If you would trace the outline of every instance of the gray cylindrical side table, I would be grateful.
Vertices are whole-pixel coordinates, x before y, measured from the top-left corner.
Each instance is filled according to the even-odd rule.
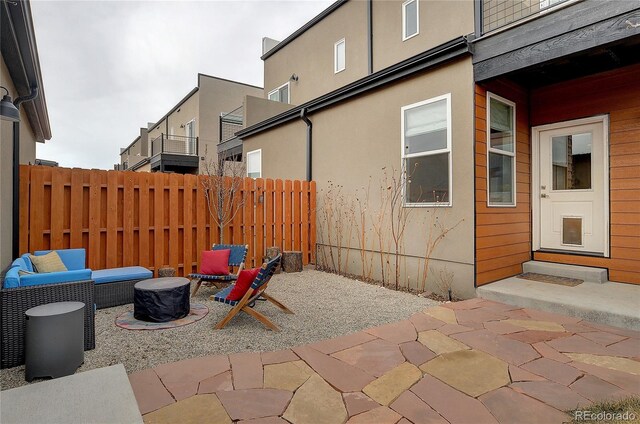
[[[48,377],[55,378],[72,374],[84,361],[84,312],[85,304],[81,302],[56,302],[42,305],[29,309],[25,312],[26,326],[25,351],[25,379],[30,382],[36,377]]]

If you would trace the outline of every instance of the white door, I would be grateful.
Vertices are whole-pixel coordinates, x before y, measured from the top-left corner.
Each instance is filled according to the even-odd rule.
[[[537,210],[536,219],[538,238],[537,249],[579,252],[589,254],[608,255],[608,147],[605,117],[596,118],[550,125],[534,129],[534,147],[538,145],[538,169],[537,188],[534,184],[534,206]]]
[[[192,121],[187,122],[185,126],[185,154],[195,154],[195,120],[190,120]]]

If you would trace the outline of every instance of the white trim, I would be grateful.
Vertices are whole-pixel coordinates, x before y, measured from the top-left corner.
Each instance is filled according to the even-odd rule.
[[[405,159],[409,158],[429,156],[439,154],[448,153],[449,157],[448,169],[449,173],[448,178],[448,197],[447,202],[432,202],[410,203],[406,203],[406,173],[403,172],[402,179],[402,201],[404,207],[452,207],[453,203],[452,195],[453,193],[453,179],[452,138],[451,101],[451,92],[443,95],[401,107],[401,124],[400,128],[401,134],[401,156],[401,165],[400,169],[404,170]],[[428,104],[438,102],[446,99],[447,140],[447,145],[446,149],[440,149],[432,151],[417,153],[405,154],[405,111]]]
[[[334,73],[336,74],[345,70],[346,68],[346,43],[345,38],[343,38],[335,43],[334,44]],[[338,69],[338,47],[341,43],[345,46],[343,51],[344,55],[343,62],[343,67],[340,69]]]
[[[270,99],[271,95],[277,92],[282,88],[287,85],[287,99],[286,103],[290,105],[290,95],[291,97],[290,83],[288,80],[287,82],[276,88],[268,93],[267,99],[272,100]],[[279,102],[285,103],[279,97]]]
[[[603,191],[604,213],[604,257],[610,257],[610,205],[609,201],[610,195],[609,168],[609,115],[597,115],[591,117],[532,127],[531,141],[532,145],[532,182],[533,186],[531,191],[532,217],[532,247],[533,251],[540,250],[541,245],[540,204],[540,171],[539,167],[540,153],[540,145],[539,134],[543,131],[596,123],[602,123],[603,127],[603,176],[604,182]],[[567,253],[580,253],[568,251]]]
[[[516,172],[517,161],[516,156],[517,152],[516,103],[495,94],[487,91],[486,102],[486,144],[487,148],[486,155],[486,181],[487,207],[503,207],[513,208],[517,207],[517,176]],[[500,154],[506,156],[510,156],[513,158],[512,177],[512,203],[500,203],[494,204],[490,203],[490,189],[489,166],[489,153]],[[513,153],[499,149],[492,148],[490,139],[491,135],[490,131],[491,127],[490,114],[490,101],[492,98],[513,108],[512,122],[513,138]]]
[[[416,36],[420,34],[419,4],[419,0],[406,0],[402,5],[402,41],[405,41]],[[413,2],[417,3],[416,4],[416,31],[414,34],[407,36],[406,31],[406,8],[408,4]]]
[[[257,177],[251,177],[254,178],[261,178],[262,176],[262,168],[261,166],[262,162],[261,149],[251,151],[247,152],[246,157],[247,167],[246,168],[247,177],[249,177],[249,156],[252,155],[258,154],[260,158],[259,165],[259,171],[258,171],[260,175]]]

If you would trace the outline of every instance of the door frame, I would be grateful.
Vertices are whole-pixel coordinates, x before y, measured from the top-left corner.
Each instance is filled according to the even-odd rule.
[[[531,128],[532,158],[532,188],[531,192],[532,216],[532,248],[534,252],[540,250],[541,229],[540,218],[540,140],[540,132],[545,131],[588,124],[601,123],[603,126],[603,156],[602,160],[603,170],[603,180],[604,222],[604,236],[605,240],[604,251],[604,257],[610,257],[610,205],[609,200],[610,196],[609,161],[610,152],[609,149],[609,114],[599,115],[586,118],[565,121],[537,126]],[[584,255],[582,252],[566,251],[565,254]]]

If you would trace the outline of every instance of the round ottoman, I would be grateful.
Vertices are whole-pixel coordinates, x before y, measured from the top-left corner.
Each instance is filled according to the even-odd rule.
[[[167,322],[182,318],[188,315],[190,310],[190,280],[180,277],[165,277],[163,278],[148,279],[136,283],[134,287],[134,317],[139,320],[154,322]]]

